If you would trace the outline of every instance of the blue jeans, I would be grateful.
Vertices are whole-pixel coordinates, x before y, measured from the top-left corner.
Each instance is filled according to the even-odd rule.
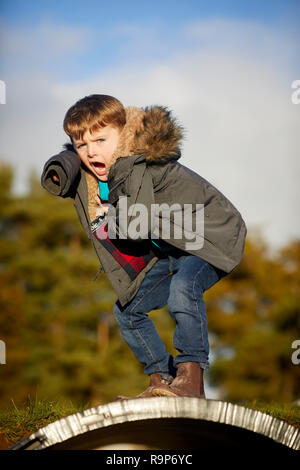
[[[146,275],[138,291],[133,299],[123,307],[118,300],[114,306],[113,311],[122,336],[132,350],[139,362],[145,365],[144,370],[145,374],[160,373],[161,377],[170,380],[176,375],[177,364],[181,362],[198,362],[202,369],[209,369],[209,349],[205,302],[202,294],[227,274],[199,257],[182,252],[174,252],[175,254],[162,256],[154,265]],[[147,313],[165,306],[168,305],[168,310],[175,323],[173,342],[175,349],[180,353],[174,358],[168,353],[152,321]]]

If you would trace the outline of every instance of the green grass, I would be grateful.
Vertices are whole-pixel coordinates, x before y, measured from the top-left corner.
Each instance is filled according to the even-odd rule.
[[[254,401],[244,402],[240,402],[239,405],[256,410],[260,411],[278,419],[283,420],[292,425],[300,429],[300,407],[292,404],[280,403],[273,402],[267,403],[256,400]]]
[[[26,403],[21,407],[16,407],[13,401],[8,409],[4,410],[0,410],[0,449],[7,449],[20,440],[50,423],[72,414],[82,411],[89,408],[89,404],[81,406],[76,406],[70,402],[53,402],[36,398],[33,400],[29,397]],[[300,407],[289,404],[267,403],[256,401],[238,403],[239,405],[264,412],[276,418],[281,419],[294,426],[300,428]]]
[[[38,398],[32,399],[29,397],[24,405],[18,408],[13,401],[8,409],[0,410],[0,449],[8,448],[20,440],[50,423],[74,413],[82,411],[90,406],[89,405],[77,407],[71,402],[62,402],[60,403],[37,399]]]

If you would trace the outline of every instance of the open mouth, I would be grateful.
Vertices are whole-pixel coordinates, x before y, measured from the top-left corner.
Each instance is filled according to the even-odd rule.
[[[104,163],[96,162],[92,162],[91,165],[94,169],[97,174],[100,175],[104,175],[106,172],[106,167]]]

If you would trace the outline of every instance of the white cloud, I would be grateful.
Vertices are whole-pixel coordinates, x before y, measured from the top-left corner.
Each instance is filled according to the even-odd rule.
[[[55,56],[61,56],[65,54],[76,54],[86,49],[91,42],[93,34],[88,28],[83,26],[79,27],[65,25],[53,24],[48,22],[44,22],[29,29],[26,27],[12,27],[8,28],[5,24],[1,24],[1,46],[4,54],[12,58],[16,57],[26,59],[35,58],[39,60],[43,57],[49,60]]]
[[[181,163],[191,168],[217,186],[241,212],[250,231],[257,226],[261,226],[268,241],[276,247],[299,235],[298,207],[299,195],[299,169],[298,158],[300,139],[298,130],[300,122],[300,107],[291,103],[291,82],[298,77],[292,77],[287,66],[287,58],[293,57],[292,47],[285,33],[271,31],[261,25],[244,22],[214,20],[197,22],[184,28],[178,34],[182,45],[162,61],[154,61],[153,56],[147,65],[123,60],[121,66],[100,72],[93,70],[87,80],[65,83],[48,76],[28,74],[28,81],[24,82],[21,77],[14,76],[7,85],[7,103],[10,102],[9,89],[13,91],[11,103],[0,108],[2,152],[3,157],[12,162],[18,171],[17,190],[23,190],[26,171],[29,167],[35,167],[40,172],[46,159],[59,150],[65,139],[62,129],[62,122],[66,109],[80,97],[93,93],[104,93],[116,96],[126,105],[144,106],[151,104],[161,104],[170,107],[187,130]],[[143,32],[138,27],[130,36],[130,48],[134,43],[134,33],[140,51],[143,44]],[[116,28],[117,34],[127,30],[125,26]],[[62,39],[65,33],[58,28],[57,43],[62,32]]]

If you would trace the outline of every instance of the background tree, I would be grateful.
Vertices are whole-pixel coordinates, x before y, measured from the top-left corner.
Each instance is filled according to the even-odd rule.
[[[209,327],[213,334],[212,346],[215,352],[215,359],[210,374],[211,382],[219,386],[223,398],[231,401],[250,399],[289,401],[299,398],[300,390],[300,367],[292,363],[291,356],[293,351],[291,347],[293,341],[300,337],[300,300],[299,296],[300,278],[300,242],[297,240],[280,250],[276,255],[271,256],[266,245],[261,239],[253,240],[247,238],[244,258],[236,271],[219,283],[213,292],[207,291],[209,315]]]

